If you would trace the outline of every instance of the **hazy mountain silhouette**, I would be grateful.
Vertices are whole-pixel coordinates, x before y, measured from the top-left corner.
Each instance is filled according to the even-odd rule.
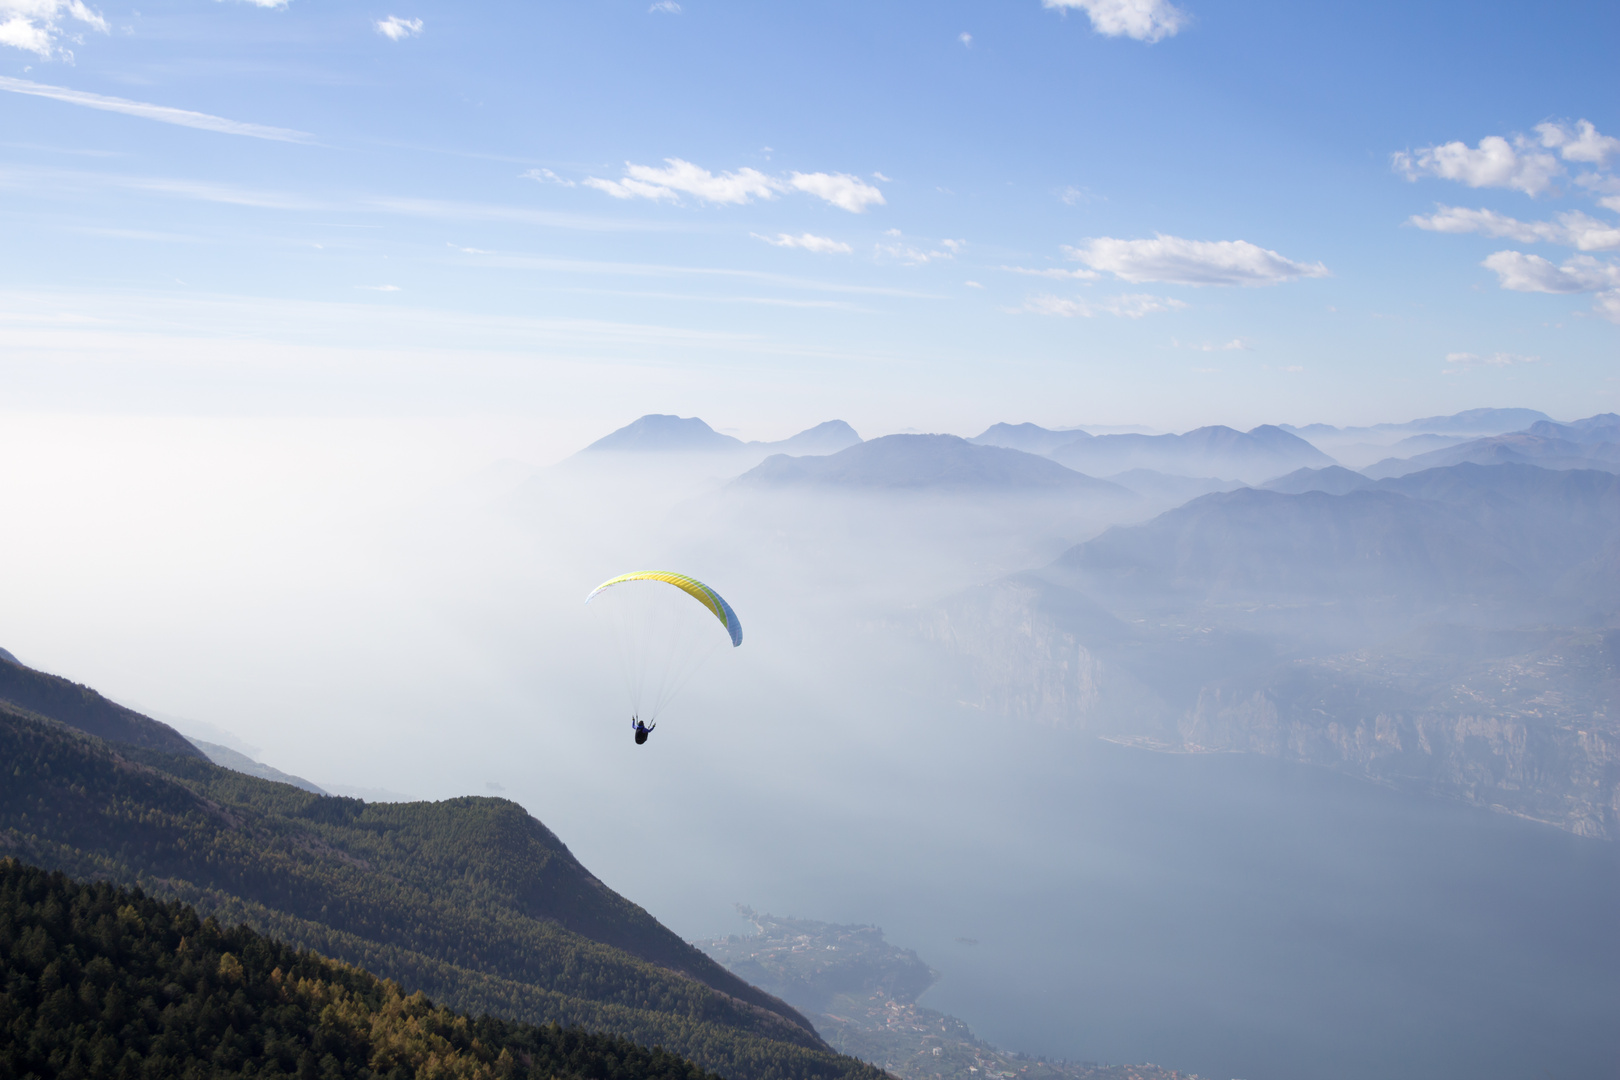
[[[1375,482],[1363,474],[1338,466],[1329,466],[1321,469],[1304,468],[1277,478],[1260,485],[1264,489],[1287,494],[1301,494],[1308,491],[1320,491],[1335,495],[1342,495],[1371,485]]]
[[[275,782],[287,784],[318,795],[332,794],[309,781],[295,775],[286,773],[257,761],[249,755],[222,745],[187,736],[188,740],[208,757],[214,764],[248,775]]]
[[[1538,410],[1481,408],[1469,410],[1448,416],[1426,417],[1404,422],[1342,428],[1315,423],[1304,427],[1280,426],[1305,438],[1346,466],[1359,469],[1392,457],[1406,458],[1476,439],[1517,431],[1549,418]]]
[[[1324,424],[1313,424],[1300,427],[1285,424],[1278,426],[1308,439],[1323,436],[1357,436],[1370,433],[1389,434],[1489,435],[1521,430],[1536,422],[1551,420],[1546,414],[1537,410],[1522,408],[1477,408],[1445,416],[1433,416],[1395,423],[1385,423],[1363,427],[1336,427]]]
[[[1278,480],[1279,491],[1249,488],[1203,496],[1140,525],[1117,526],[1069,550],[1051,566],[958,595],[926,632],[948,650],[951,695],[1006,714],[1085,728],[1112,739],[1163,748],[1242,750],[1294,758],[1388,781],[1410,782],[1595,836],[1620,836],[1620,777],[1603,748],[1620,737],[1612,700],[1620,691],[1620,632],[1609,630],[1620,618],[1620,476],[1602,471],[1465,463],[1372,482],[1343,470],[1304,471]],[[1425,629],[1436,643],[1417,649],[1411,635]]]
[[[1296,494],[1250,488],[1205,496],[1141,525],[1116,527],[1064,555],[1056,566],[1091,577],[1098,584],[1131,582],[1141,592],[1186,590],[1202,602],[1218,599],[1305,596],[1343,606],[1384,600],[1407,606],[1432,600],[1526,606],[1547,613],[1546,604],[1569,605],[1620,608],[1620,596],[1587,596],[1574,582],[1600,569],[1601,559],[1620,539],[1620,476],[1596,471],[1553,471],[1525,465],[1480,466],[1469,463],[1389,479],[1338,495],[1315,489]]]
[[[841,420],[834,420],[825,422],[786,439],[775,442],[755,442],[746,445],[792,455],[821,455],[832,454],[862,442],[861,438],[849,424]]]
[[[1387,458],[1363,470],[1368,476],[1379,479],[1404,475],[1411,472],[1463,463],[1486,464],[1526,463],[1552,469],[1599,469],[1620,473],[1620,416],[1609,412],[1564,425],[1546,420],[1535,422],[1526,430],[1479,439],[1403,459]]]
[[[976,445],[957,436],[897,434],[871,440],[831,455],[819,457],[772,456],[736,480],[739,485],[777,487],[819,485],[853,488],[1013,491],[1059,491],[1094,494],[1129,499],[1136,496],[1119,486],[1084,475],[1046,458],[1005,447]]]
[[[1019,424],[997,423],[969,441],[981,445],[999,446],[1037,454],[1046,454],[1069,443],[1091,437],[1088,432],[1076,430],[1050,430],[1028,422]]]
[[[808,454],[832,453],[860,442],[860,438],[851,426],[840,420],[828,421],[783,440],[772,442],[747,442],[715,431],[701,419],[662,414],[648,414],[590,444],[580,454],[622,453],[631,454],[666,453],[702,453],[719,454],[753,452]]]
[[[1186,476],[1211,476],[1257,482],[1303,467],[1319,467],[1334,464],[1334,460],[1303,439],[1271,424],[1244,432],[1218,425],[1199,428],[1180,435],[1170,434],[1154,436],[1131,434],[1084,436],[1054,449],[1051,458],[1088,475],[1112,475],[1139,468]]]
[[[648,414],[590,444],[580,453],[589,454],[608,452],[625,453],[654,453],[723,452],[742,449],[744,443],[740,440],[714,431],[707,423],[696,417],[686,418],[663,414]]]

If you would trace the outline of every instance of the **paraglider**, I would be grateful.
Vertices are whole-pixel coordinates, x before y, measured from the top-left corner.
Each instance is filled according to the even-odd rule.
[[[734,609],[713,588],[690,576],[667,571],[642,571],[616,576],[596,587],[585,599],[589,605],[606,591],[613,590],[598,606],[610,609],[622,657],[623,672],[631,711],[634,740],[637,745],[645,744],[663,709],[707,660],[729,640],[733,647],[741,646],[742,630]],[[722,625],[723,632],[717,631],[711,617]]]

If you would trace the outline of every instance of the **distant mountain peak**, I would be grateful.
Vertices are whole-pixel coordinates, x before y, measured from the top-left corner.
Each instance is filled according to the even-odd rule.
[[[587,446],[582,453],[617,452],[639,453],[656,452],[713,452],[739,449],[744,445],[741,440],[715,431],[704,421],[696,417],[685,418],[668,414],[647,414]]]
[[[1030,422],[1015,424],[1002,422],[993,425],[977,436],[967,441],[980,445],[999,446],[1039,454],[1045,454],[1066,444],[1091,438],[1090,433],[1080,430],[1059,430],[1047,429]]]
[[[822,485],[831,487],[936,490],[1031,491],[1090,490],[1134,498],[1119,486],[1087,476],[1042,456],[1004,447],[978,445],[951,434],[897,434],[874,439],[825,457],[792,458],[785,455],[774,455],[736,481],[746,486],[776,486]]]
[[[862,441],[856,430],[843,420],[826,421],[783,440],[773,442],[755,441],[747,442],[715,431],[702,419],[694,417],[685,418],[669,414],[648,414],[590,444],[580,454],[611,453],[699,453],[778,452],[796,455],[823,455],[837,452]]]

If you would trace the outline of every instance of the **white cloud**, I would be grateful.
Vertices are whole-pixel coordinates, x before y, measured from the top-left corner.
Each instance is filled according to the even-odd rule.
[[[851,212],[861,212],[870,204],[884,205],[882,191],[849,174],[793,173],[785,180],[748,168],[716,175],[683,159],[667,158],[663,168],[626,163],[626,177],[618,181],[589,177],[584,184],[618,198],[641,198],[676,201],[684,193],[708,202],[724,204],[744,204],[755,198],[772,199],[779,193],[794,190],[806,192]]]
[[[968,280],[963,283],[966,287],[983,290],[985,286],[978,282],[972,280]]]
[[[407,19],[392,15],[388,15],[385,19],[377,20],[374,24],[376,30],[384,36],[396,42],[408,37],[420,35],[424,24],[420,18]]]
[[[798,236],[782,233],[774,237],[751,233],[754,237],[774,246],[804,249],[816,253],[850,253],[854,250],[849,244],[807,233]]]
[[[1486,258],[1481,264],[1497,273],[1502,287],[1513,291],[1569,294],[1620,289],[1620,265],[1604,262],[1589,256],[1575,256],[1559,266],[1541,257],[1514,251],[1499,251]]]
[[[971,33],[963,32],[958,36],[958,40],[966,47],[971,47],[973,40]]]
[[[1620,227],[1576,211],[1559,215],[1556,222],[1524,222],[1486,209],[1470,209],[1442,206],[1431,216],[1414,215],[1408,223],[1425,230],[1455,234],[1477,233],[1492,237],[1511,239],[1523,243],[1541,242],[1565,245],[1581,251],[1606,251],[1620,249]]]
[[[1481,355],[1465,352],[1453,352],[1446,355],[1446,363],[1458,367],[1505,367],[1517,364],[1536,363],[1540,361],[1540,356],[1515,354],[1504,352]]]
[[[1064,247],[1067,254],[1095,270],[1108,272],[1131,283],[1156,282],[1195,285],[1241,286],[1271,285],[1289,280],[1330,276],[1324,263],[1300,263],[1246,241],[1194,241],[1157,233],[1154,239],[1127,240],[1104,237],[1090,240],[1082,247]]]
[[[791,173],[790,182],[793,188],[816,196],[834,205],[853,213],[863,212],[870,205],[885,205],[885,200],[880,190],[855,176],[847,174],[809,173]]]
[[[677,200],[681,194],[688,194],[705,201],[724,204],[746,203],[755,197],[770,199],[781,189],[781,182],[751,168],[716,175],[689,162],[676,158],[667,158],[664,169],[627,163],[625,178],[618,181],[587,178],[583,183],[618,198],[640,198]]]
[[[1165,0],[1043,0],[1043,6],[1050,9],[1080,9],[1088,15],[1096,32],[1112,37],[1123,36],[1152,43],[1179,32],[1189,21],[1188,14]]]
[[[1003,265],[999,269],[1008,272],[1032,276],[1048,277],[1057,279],[1094,280],[1100,276],[1096,271],[1084,268],[1029,268]]]
[[[289,142],[310,142],[313,137],[304,132],[235,121],[203,113],[46,85],[0,75],[0,90],[41,97],[101,110],[116,112],[156,121],[222,133]]]
[[[881,172],[875,172],[872,174],[873,178],[881,182],[892,182],[891,179]]]
[[[904,238],[900,230],[892,229],[885,231],[886,239],[876,244],[877,256],[896,259],[907,265],[919,265],[938,260],[950,260],[965,247],[965,240],[939,240],[939,246],[931,250],[920,248]]]
[[[6,45],[34,53],[47,60],[56,55],[71,61],[72,52],[58,48],[58,40],[62,35],[61,23],[65,19],[72,19],[102,33],[109,33],[108,23],[100,13],[93,11],[80,0],[0,0],[0,45]]]
[[[1596,293],[1594,308],[1601,317],[1620,323],[1620,266],[1585,255],[1574,256],[1559,266],[1541,257],[1514,251],[1499,251],[1486,258],[1482,264],[1496,273],[1502,288],[1515,291],[1560,294]]]
[[[1429,176],[1459,181],[1471,187],[1507,187],[1535,196],[1547,190],[1555,178],[1564,172],[1555,155],[1537,150],[1530,141],[1521,136],[1515,136],[1512,142],[1501,136],[1486,136],[1474,149],[1459,141],[1420,149],[1414,153],[1402,152],[1391,155],[1394,168],[1409,180]]]
[[[1067,205],[1076,205],[1093,201],[1101,198],[1087,189],[1070,185],[1057,192],[1058,198]]]
[[[1053,316],[1090,318],[1098,314],[1108,314],[1137,320],[1149,314],[1185,308],[1187,304],[1176,299],[1145,294],[1125,294],[1094,302],[1078,298],[1070,299],[1049,295],[1040,295],[1029,298],[1021,310],[1030,313]]]
[[[399,286],[390,284],[370,286],[357,286],[357,288],[370,291],[387,292],[398,292],[402,290]]]
[[[1184,344],[1175,339],[1171,339],[1173,346],[1193,351],[1208,352],[1231,351],[1247,351],[1252,347],[1246,339],[1236,338],[1228,342],[1220,344],[1206,342],[1201,344]]]
[[[1565,160],[1601,166],[1611,154],[1620,153],[1620,139],[1599,134],[1591,122],[1584,119],[1577,121],[1573,131],[1567,124],[1547,122],[1535,127],[1543,147],[1557,150]]]
[[[681,5],[673,0],[659,0],[648,8],[649,13],[680,14],[682,10]]]
[[[546,168],[530,169],[521,174],[521,178],[531,179],[541,183],[553,183],[567,187],[577,186],[575,181],[562,178],[551,170]]]

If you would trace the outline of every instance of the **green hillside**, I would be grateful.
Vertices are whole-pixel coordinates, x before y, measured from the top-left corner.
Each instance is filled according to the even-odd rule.
[[[200,758],[113,744],[0,702],[0,830],[0,852],[82,878],[105,878],[189,903],[226,924],[246,923],[259,931],[400,982],[462,1011],[615,1033],[647,1046],[660,1045],[732,1080],[877,1080],[878,1070],[832,1052],[797,1011],[732,975],[589,874],[553,834],[514,803],[494,798],[466,798],[437,803],[377,804],[315,794],[219,768]]]
[[[577,1080],[713,1080],[712,1076],[667,1051],[644,1049],[617,1037],[458,1015],[390,982],[255,933],[244,925],[228,930],[177,901],[164,902],[105,883],[84,884],[5,858],[0,861],[0,1069],[0,1080],[55,1077],[118,1080],[261,1077],[379,1080],[426,1076],[455,1080]]]

